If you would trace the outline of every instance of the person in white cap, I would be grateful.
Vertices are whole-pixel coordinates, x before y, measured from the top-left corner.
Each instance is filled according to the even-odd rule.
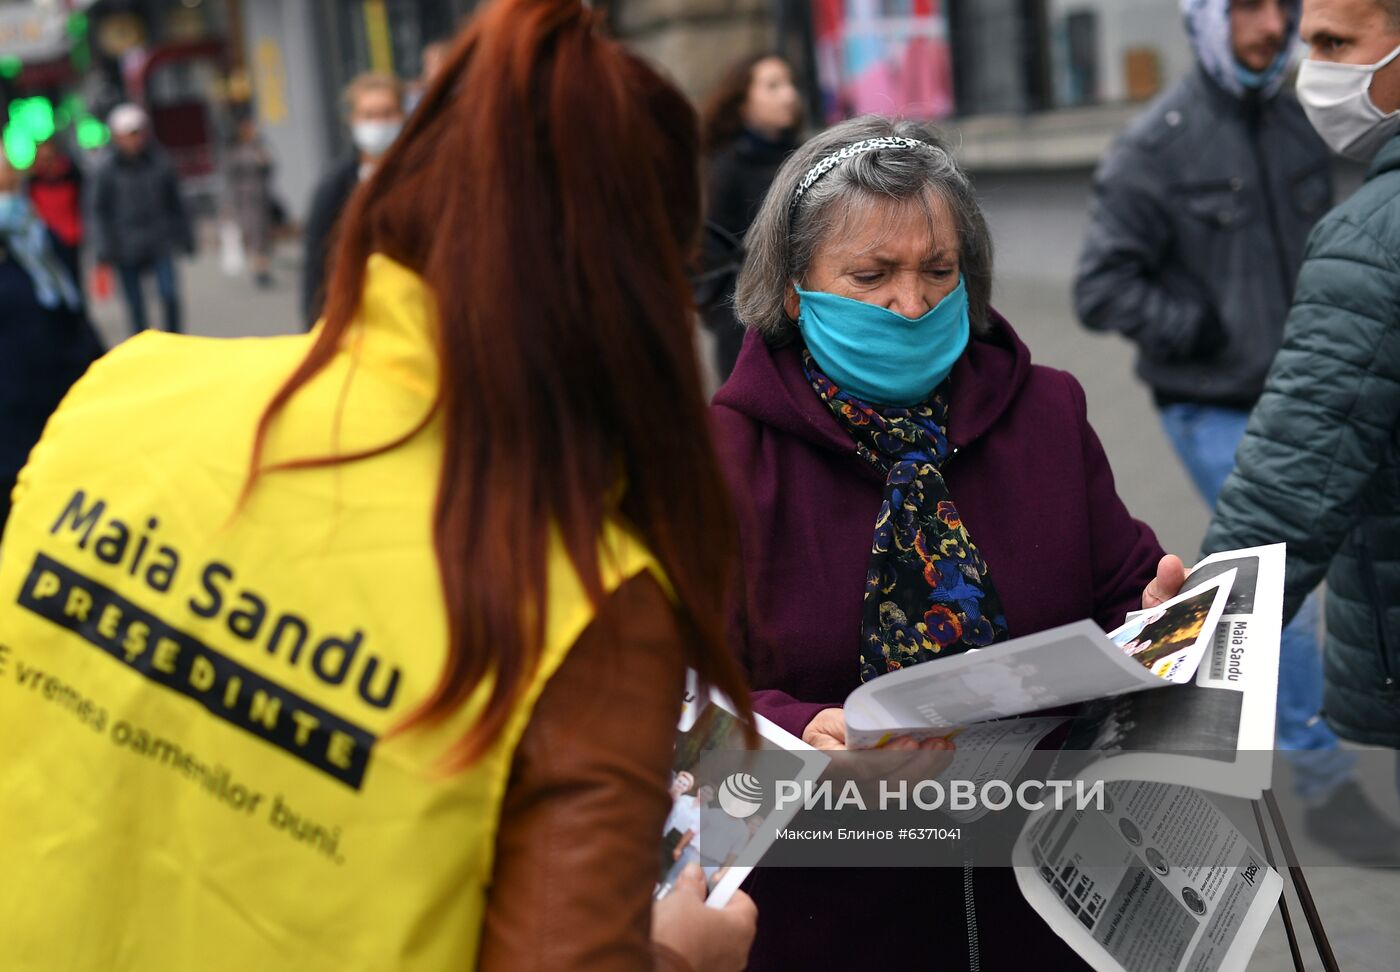
[[[151,141],[147,114],[135,104],[122,104],[108,116],[115,150],[96,175],[93,197],[93,225],[97,262],[114,267],[120,280],[134,333],[149,327],[143,281],[153,275],[162,306],[164,327],[171,332],[181,331],[181,311],[174,257],[179,253],[192,254],[196,245],[179,189],[177,173],[167,156]]]

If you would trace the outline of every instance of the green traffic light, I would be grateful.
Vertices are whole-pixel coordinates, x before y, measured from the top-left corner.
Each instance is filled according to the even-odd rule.
[[[9,118],[3,134],[4,153],[16,169],[27,169],[33,162],[36,145],[52,137],[56,131],[54,107],[47,98],[40,96],[11,100],[9,107]]]
[[[5,128],[3,135],[3,143],[6,156],[13,167],[18,170],[27,170],[33,163],[35,156],[36,143],[29,135],[12,125]]]
[[[17,126],[34,142],[42,142],[52,137],[56,129],[54,107],[47,97],[40,96],[16,99],[11,102],[9,108],[9,116],[10,126]]]
[[[106,145],[110,139],[110,132],[105,124],[92,116],[80,117],[75,126],[75,133],[78,146],[85,150],[93,150]]]

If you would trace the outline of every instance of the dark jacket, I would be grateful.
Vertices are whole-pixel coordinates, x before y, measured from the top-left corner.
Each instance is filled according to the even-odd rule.
[[[65,308],[49,309],[40,304],[29,276],[0,243],[0,529],[7,517],[13,483],[50,416],[68,390],[103,350],[83,314]]]
[[[195,247],[193,233],[180,193],[177,174],[168,157],[158,148],[149,146],[134,157],[117,151],[99,168],[94,180],[92,205],[94,248],[98,262],[118,266],[142,265],[180,252],[193,254]]]
[[[315,191],[304,229],[304,257],[302,291],[301,295],[303,319],[309,329],[321,315],[325,296],[324,289],[327,277],[327,263],[334,240],[334,230],[344,209],[360,180],[360,163],[358,157],[351,157],[341,162],[324,176]]]
[[[1327,577],[1324,715],[1338,735],[1362,743],[1400,748],[1400,487],[1400,138],[1383,148],[1362,189],[1323,220],[1310,239],[1284,341],[1220,499],[1204,548],[1211,551],[1282,541],[1289,543],[1284,616],[1291,618],[1305,596]]]
[[[710,159],[708,167],[707,220],[741,244],[764,200],[778,170],[797,144],[791,139],[775,142],[746,131]],[[733,303],[737,274],[743,259],[742,250],[708,230],[705,237],[703,270],[714,275],[706,292],[698,295],[707,327],[714,333],[716,341],[716,364],[722,381],[733,370],[745,333],[735,317]]]
[[[853,442],[817,397],[803,374],[797,345],[772,350],[751,333],[730,382],[716,396],[713,415],[718,447],[740,515],[742,574],[731,633],[752,678],[756,710],[798,736],[818,710],[840,704],[859,683],[858,655],[863,593],[884,479],[857,456]],[[963,521],[987,561],[1014,637],[1087,618],[1115,627],[1139,602],[1162,551],[1150,528],[1132,518],[1117,495],[1107,459],[1087,419],[1084,392],[1069,374],[1032,365],[1028,351],[1005,321],[995,314],[986,340],[974,340],[952,373],[949,438],[958,451],[946,462],[945,477]],[[758,871],[752,890],[760,906],[760,927],[752,969],[965,968],[969,954],[962,871],[836,871],[819,877],[799,870],[771,869]],[[1008,870],[977,870],[974,884],[982,925],[1018,932],[979,935],[984,969],[1020,968],[1032,953],[1040,969],[1083,967],[1023,902]],[[875,929],[852,919],[851,902],[898,901],[917,910],[919,920],[889,922]]]
[[[1074,290],[1079,317],[1093,330],[1122,332],[1139,346],[1138,374],[1154,391],[1159,404],[1183,401],[1248,408],[1256,401],[1280,341],[1308,231],[1332,204],[1329,154],[1291,93],[1265,101],[1241,101],[1221,90],[1199,68],[1153,103],[1116,142],[1096,173],[1089,228]]]

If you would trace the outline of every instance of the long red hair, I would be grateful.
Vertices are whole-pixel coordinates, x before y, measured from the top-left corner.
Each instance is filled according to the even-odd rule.
[[[681,93],[600,31],[604,17],[574,0],[497,0],[479,13],[455,42],[446,63],[393,147],[347,207],[333,259],[323,327],[304,361],[269,403],[259,425],[249,482],[276,468],[356,461],[366,455],[331,456],[265,469],[260,464],[266,432],[289,400],[334,357],[358,312],[370,254],[382,253],[420,273],[437,300],[442,382],[436,407],[446,434],[433,531],[451,637],[447,663],[435,690],[406,722],[435,721],[455,711],[487,676],[495,678],[483,714],[448,758],[452,766],[468,765],[499,735],[536,665],[543,636],[548,538],[555,527],[594,604],[604,598],[597,544],[611,504],[634,527],[667,573],[688,639],[688,662],[750,715],[743,675],[723,639],[723,605],[735,550],[733,516],[708,432],[685,268],[700,226],[699,137],[696,115]]]

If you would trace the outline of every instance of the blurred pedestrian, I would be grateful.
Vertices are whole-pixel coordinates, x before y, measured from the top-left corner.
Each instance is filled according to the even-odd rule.
[[[0,661],[40,667],[47,690],[8,691],[0,710],[0,817],[9,833],[0,888],[0,931],[8,970],[170,969],[673,970],[739,972],[753,936],[754,904],[741,893],[723,909],[705,906],[703,873],[694,867],[653,907],[674,740],[689,665],[748,712],[747,689],[722,634],[734,522],[708,429],[693,341],[685,263],[701,227],[698,123],[685,96],[605,32],[605,13],[574,0],[502,0],[486,6],[453,49],[443,79],[346,212],[323,323],[312,335],[235,341],[150,334],[125,343],[72,390],[25,470],[0,555]],[[97,916],[80,935],[53,935],[73,915]],[[113,888],[140,883],[114,907]]]
[[[1284,614],[1291,617],[1325,576],[1327,581],[1324,719],[1342,737],[1366,744],[1400,748],[1400,124],[1400,3],[1395,0],[1310,0],[1303,6],[1302,35],[1310,51],[1299,72],[1298,93],[1313,123],[1332,149],[1371,164],[1364,187],[1322,220],[1309,241],[1282,347],[1250,423],[1205,542],[1208,551],[1280,541],[1289,544]],[[1341,808],[1363,854],[1384,849],[1368,822]]]
[[[227,189],[230,208],[238,224],[244,251],[251,259],[256,285],[263,289],[272,285],[271,262],[274,205],[271,185],[274,164],[270,151],[260,136],[254,119],[247,117],[238,121],[236,142],[229,152],[226,164]]]
[[[92,206],[96,257],[100,264],[116,267],[134,333],[149,327],[144,291],[144,278],[153,276],[163,311],[163,323],[167,331],[178,332],[183,328],[175,258],[178,253],[192,255],[195,251],[193,232],[182,200],[175,167],[151,137],[146,113],[135,104],[124,104],[113,110],[108,122],[116,149],[95,174]]]
[[[36,213],[22,189],[20,176],[0,154],[0,531],[4,527],[17,474],[67,389],[102,351],[84,315],[78,287],[54,244],[54,237]]]
[[[55,251],[81,291],[82,285],[81,247],[84,235],[82,208],[84,204],[84,180],[82,171],[76,162],[61,146],[56,137],[40,143],[36,148],[34,161],[27,175],[28,194],[35,211],[52,232]]]
[[[358,76],[347,87],[344,97],[354,150],[352,154],[335,165],[321,180],[314,192],[305,226],[302,302],[303,318],[308,329],[321,315],[325,299],[324,288],[327,277],[327,263],[333,251],[335,228],[355,188],[370,177],[378,162],[391,147],[402,128],[405,116],[402,84],[390,74],[369,73]]]
[[[421,69],[419,77],[409,87],[404,96],[405,113],[410,114],[416,109],[429,87],[441,71],[450,48],[446,41],[435,41],[425,46],[421,53]]]
[[[1080,317],[1093,330],[1119,332],[1138,344],[1138,374],[1150,387],[1168,438],[1206,504],[1214,508],[1281,339],[1309,231],[1332,203],[1330,155],[1285,83],[1300,16],[1296,0],[1181,0],[1196,63],[1194,71],[1153,103],[1112,147],[1096,174],[1090,224],[1074,293]],[[1318,810],[1318,838],[1345,842],[1350,825],[1326,807],[1329,798],[1347,799],[1354,758],[1340,754],[1337,737],[1320,718],[1323,682],[1316,602],[1309,598],[1283,634],[1276,722],[1277,746],[1290,754],[1300,796]]]
[[[939,134],[921,123],[869,116],[841,123],[813,137],[784,163],[751,231],[735,304],[750,333],[732,378],[714,397],[713,422],[721,459],[739,510],[741,565],[731,616],[731,643],[749,667],[756,711],[818,749],[845,750],[847,725],[838,701],[882,673],[944,659],[1088,617],[1108,629],[1176,594],[1186,576],[1180,558],[1165,556],[1150,528],[1132,517],[1116,490],[1107,459],[1087,418],[1083,391],[1070,375],[1036,365],[1010,324],[988,306],[993,285],[991,237],[970,181]],[[762,916],[751,969],[942,969],[1083,968],[1066,945],[1030,913],[1010,868],[972,868],[935,868],[816,871],[761,867],[750,880]],[[930,902],[917,921],[895,921],[877,931],[847,919],[851,901]],[[895,749],[928,749],[921,774],[936,776],[953,756],[948,740],[892,739]]]
[[[746,58],[730,68],[707,101],[702,116],[708,175],[707,212],[708,227],[704,240],[705,291],[700,298],[704,319],[715,338],[715,367],[721,382],[727,379],[737,359],[745,331],[734,315],[733,300],[736,280],[743,256],[741,244],[763,201],[780,165],[796,146],[804,112],[789,63],[777,55],[760,54]]]

